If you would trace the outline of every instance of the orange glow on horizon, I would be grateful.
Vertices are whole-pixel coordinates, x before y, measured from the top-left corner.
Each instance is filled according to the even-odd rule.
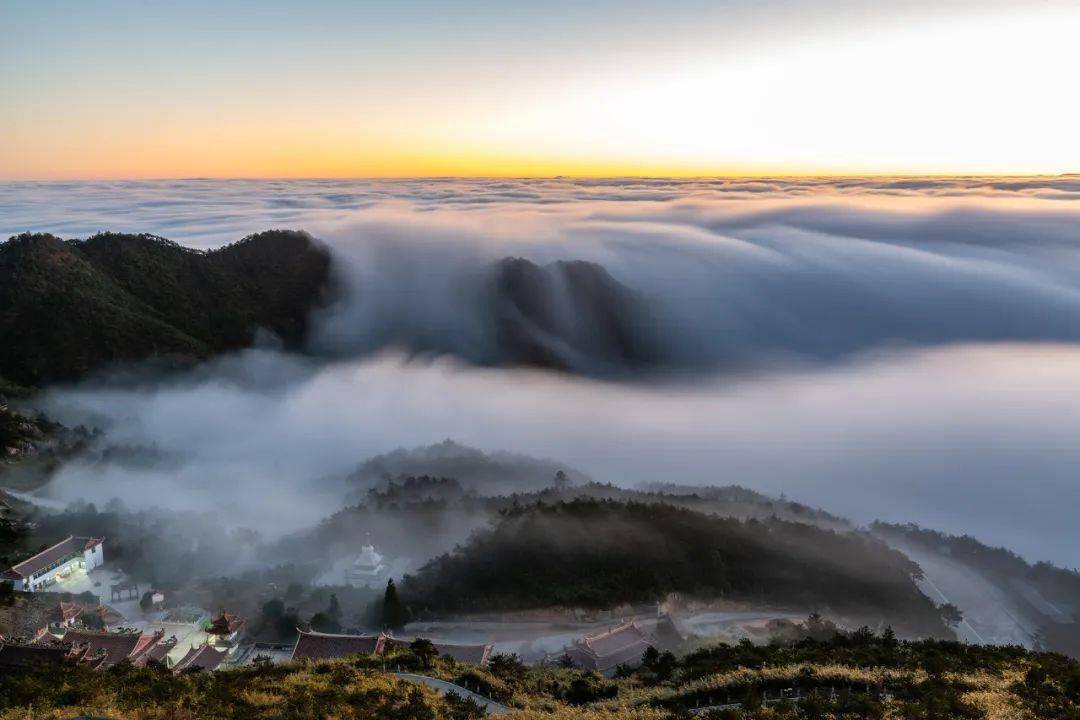
[[[702,42],[655,56],[637,51],[614,58],[584,54],[579,62],[531,52],[517,64],[496,67],[482,51],[444,66],[422,56],[353,57],[351,43],[324,63],[308,44],[274,64],[259,56],[230,54],[229,45],[213,46],[201,71],[184,56],[165,56],[145,69],[121,53],[92,60],[62,54],[49,83],[39,82],[34,65],[19,55],[0,67],[0,85],[7,95],[0,107],[0,180],[154,179],[159,178],[626,177],[1052,175],[1080,171],[1080,145],[1073,140],[1080,99],[1068,90],[1061,69],[1073,66],[1072,42],[1080,30],[1080,7],[1052,6],[894,26],[885,22],[864,30],[774,39],[739,52]]]
[[[977,176],[994,177],[1062,175],[1039,168],[1007,167],[919,167],[841,166],[819,167],[772,164],[680,164],[657,161],[619,161],[596,158],[549,158],[456,152],[404,153],[345,153],[326,150],[298,149],[267,154],[255,152],[248,155],[208,152],[204,158],[189,152],[169,153],[171,162],[162,162],[162,155],[119,158],[116,154],[90,163],[93,169],[79,170],[66,163],[19,174],[0,170],[0,181],[96,180],[137,180],[199,178],[222,179],[271,179],[438,178],[442,177],[511,178],[566,178],[667,177],[684,179],[734,177],[880,177]]]

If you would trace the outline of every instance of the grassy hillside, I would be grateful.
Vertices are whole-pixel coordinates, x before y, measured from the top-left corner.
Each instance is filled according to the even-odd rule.
[[[208,357],[215,353],[252,344],[256,328],[268,328],[292,346],[303,340],[308,312],[318,303],[328,276],[329,254],[304,233],[271,230],[211,252],[198,252],[150,235],[101,234],[83,241],[65,241],[48,234],[23,234],[0,245],[0,375],[20,385],[39,386],[48,382],[74,380],[112,363],[149,359],[173,361]]]
[[[881,621],[913,635],[950,636],[935,607],[917,588],[912,579],[922,571],[906,557],[866,534],[834,531],[778,519],[746,520],[708,515],[669,505],[577,499],[568,503],[542,504],[508,509],[493,527],[475,533],[463,546],[434,560],[404,580],[402,595],[420,613],[471,612],[557,606],[608,607],[622,603],[658,600],[673,592],[691,596],[826,610],[842,616]]]
[[[383,663],[468,686],[512,708],[506,720],[664,720],[689,717],[687,710],[724,704],[728,707],[704,711],[699,717],[730,720],[893,719],[1075,720],[1080,699],[1080,663],[1052,654],[1027,652],[1020,648],[974,647],[948,642],[906,642],[862,631],[821,640],[808,639],[767,646],[715,645],[681,658],[654,655],[645,666],[610,679],[562,666],[525,667],[512,656],[497,655],[486,669],[460,665],[447,658],[430,659],[402,650],[389,657],[254,666],[239,670],[174,675],[161,668],[136,669],[122,664],[103,672],[72,665],[59,676],[53,671],[29,671],[0,675],[0,720],[20,718],[68,718],[84,714],[117,719],[270,718],[470,719],[482,717],[478,706],[445,697],[382,672]]]

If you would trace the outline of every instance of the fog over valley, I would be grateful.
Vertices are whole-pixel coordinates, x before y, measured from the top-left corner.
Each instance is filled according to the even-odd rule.
[[[110,556],[124,576],[171,591],[174,604],[230,608],[255,619],[256,642],[297,643],[297,627],[331,632],[393,629],[515,653],[542,664],[610,617],[634,618],[655,633],[671,618],[674,648],[703,639],[832,637],[835,628],[890,627],[903,638],[940,637],[1079,653],[1077,530],[1080,332],[1079,178],[1002,179],[221,181],[0,185],[0,225],[27,230],[0,247],[0,301],[15,310],[0,317],[0,388],[12,398],[0,414],[4,524],[25,555],[64,536],[109,537]],[[64,209],[23,229],[16,224],[27,193]]]
[[[10,184],[0,189],[0,227],[83,236],[100,229],[152,232],[193,247],[211,247],[269,227],[304,228],[330,248],[333,291],[313,317],[303,354],[279,351],[269,336],[255,349],[223,356],[186,373],[134,384],[99,380],[50,389],[42,403],[61,423],[99,426],[110,445],[154,449],[167,463],[77,457],[65,463],[45,492],[60,500],[123,498],[127,504],[226,509],[236,521],[272,534],[317,521],[340,505],[345,475],[371,455],[451,439],[485,450],[510,450],[565,463],[604,483],[738,484],[820,507],[856,520],[913,521],[1072,567],[1080,539],[1069,510],[1080,497],[1074,478],[1080,420],[1073,403],[1080,334],[1080,256],[1077,251],[1079,178],[1002,180],[698,181],[297,181]],[[505,268],[504,258],[527,258],[526,272]],[[580,273],[557,261],[595,262]]]
[[[1080,720],[1080,178],[1070,41],[1080,34],[1077,0],[882,0],[591,0],[379,0],[192,3],[1,3],[0,146],[0,719],[214,720],[851,720]]]

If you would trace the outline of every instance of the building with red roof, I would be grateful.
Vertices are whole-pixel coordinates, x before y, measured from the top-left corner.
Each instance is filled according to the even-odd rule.
[[[100,668],[110,667],[124,660],[136,661],[144,653],[161,640],[164,634],[163,629],[151,634],[132,632],[101,632],[78,629],[67,630],[63,637],[63,642],[71,646],[71,655],[79,660]]]
[[[293,650],[292,659],[332,659],[348,657],[356,654],[380,655],[391,650],[407,648],[415,638],[396,638],[385,633],[374,635],[360,635],[332,634],[302,631]],[[461,663],[479,665],[486,664],[494,648],[490,645],[472,645],[448,643],[436,640],[431,640],[440,656],[449,656]]]
[[[374,635],[348,635],[301,631],[292,654],[292,659],[310,659],[314,660],[340,658],[360,654],[382,654],[387,636],[382,634]]]
[[[206,629],[206,633],[211,637],[213,643],[219,645],[233,645],[239,637],[245,625],[245,620],[239,616],[222,611],[220,615],[213,620]]]
[[[167,656],[177,644],[177,640],[175,636],[168,638],[161,638],[150,644],[138,654],[138,656],[131,661],[137,667],[143,667],[151,663],[167,663]]]
[[[193,646],[181,660],[177,662],[173,669],[177,673],[187,670],[199,670],[212,671],[218,668],[225,660],[228,654],[228,650],[215,648],[208,644],[204,644],[197,647]]]
[[[565,649],[565,653],[576,665],[605,674],[612,674],[619,665],[635,666],[640,665],[644,652],[650,647],[659,645],[654,637],[634,622],[630,621],[597,634],[589,635],[575,641]]]

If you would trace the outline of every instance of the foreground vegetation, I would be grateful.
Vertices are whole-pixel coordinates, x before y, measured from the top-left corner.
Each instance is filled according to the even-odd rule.
[[[173,674],[158,666],[139,669],[123,664],[101,672],[72,664],[61,672],[27,671],[0,675],[0,720],[34,717],[71,717],[84,712],[118,719],[193,718],[320,718],[469,719],[483,716],[476,704],[454,696],[440,697],[426,687],[397,679],[391,672],[397,670],[424,674],[452,681],[513,708],[507,719],[572,718],[583,720],[684,718],[694,709],[701,717],[734,720],[853,718],[1035,720],[1074,720],[1080,717],[1080,663],[1055,654],[1037,653],[1014,647],[980,647],[940,641],[900,642],[888,631],[878,636],[864,630],[820,640],[804,635],[802,640],[755,647],[749,643],[709,646],[679,659],[649,650],[642,667],[609,678],[561,665],[525,667],[514,656],[497,655],[485,669],[457,664],[448,658],[434,658],[422,642],[391,656],[275,665],[260,662],[240,670]],[[798,629],[809,632],[814,620]]]

